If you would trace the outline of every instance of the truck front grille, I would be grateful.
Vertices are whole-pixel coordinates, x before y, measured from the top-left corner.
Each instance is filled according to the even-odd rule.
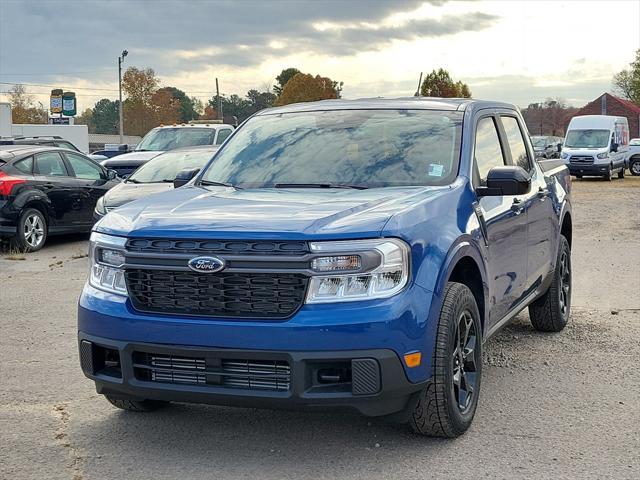
[[[134,269],[127,269],[124,275],[133,307],[138,311],[168,314],[194,315],[212,317],[268,318],[275,319],[288,317],[293,314],[302,306],[309,278],[301,274],[277,273],[234,273],[204,274],[196,272]]]
[[[214,240],[177,240],[155,239],[130,239],[127,243],[126,249],[133,252],[150,253],[186,253],[200,255],[212,254],[219,255],[286,255],[290,256],[303,255],[309,252],[306,242],[292,241],[236,241]]]
[[[284,360],[226,359],[167,355],[144,352],[133,352],[133,364],[136,380],[151,382],[200,386],[214,386],[233,389],[277,391],[289,391],[291,381],[291,371],[289,363]]]
[[[585,155],[574,155],[570,157],[570,163],[575,164],[593,164],[594,162],[594,158],[593,156]]]

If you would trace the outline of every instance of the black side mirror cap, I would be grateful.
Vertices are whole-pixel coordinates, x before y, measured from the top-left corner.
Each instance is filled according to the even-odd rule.
[[[187,169],[179,172],[174,179],[173,184],[175,189],[185,185],[197,175],[200,169]]]
[[[486,196],[521,195],[527,193],[531,187],[531,178],[529,173],[521,167],[517,166],[497,166],[489,170],[487,177],[486,187],[480,187],[476,188],[476,193],[479,197]]]
[[[117,173],[116,171],[111,169],[107,169],[107,179],[109,180],[113,180],[117,178]]]

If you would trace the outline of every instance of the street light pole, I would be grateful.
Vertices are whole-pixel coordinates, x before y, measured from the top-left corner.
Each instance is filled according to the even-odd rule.
[[[124,62],[124,58],[127,56],[128,52],[127,50],[123,50],[122,54],[118,58],[118,65],[119,87],[119,103],[118,107],[119,113],[119,140],[120,144],[124,143],[123,140],[123,114],[122,91],[122,63]]]

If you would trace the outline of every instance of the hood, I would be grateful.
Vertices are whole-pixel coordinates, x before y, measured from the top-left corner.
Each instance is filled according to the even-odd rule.
[[[133,151],[135,152],[126,153],[119,155],[101,162],[101,164],[107,168],[111,168],[117,166],[136,165],[140,165],[164,152],[162,151]]]
[[[594,156],[602,152],[608,152],[609,150],[608,146],[603,147],[585,148],[563,147],[561,152],[570,155],[579,155]]]
[[[275,238],[297,239],[330,237],[335,238],[362,238],[379,236],[388,220],[395,214],[410,207],[425,197],[434,196],[449,191],[449,187],[392,187],[363,190],[339,189],[278,189],[270,188],[237,190],[225,187],[207,187],[186,186],[162,194],[150,196],[128,204],[106,215],[96,226],[96,230],[104,233],[137,237],[172,238],[262,238],[266,239]]]
[[[122,182],[107,192],[104,196],[104,206],[108,208],[114,208],[138,199],[160,192],[165,192],[169,190],[173,190],[173,183],[145,183],[139,184],[124,182]]]

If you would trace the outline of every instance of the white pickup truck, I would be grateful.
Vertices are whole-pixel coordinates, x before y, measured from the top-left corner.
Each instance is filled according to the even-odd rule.
[[[640,176],[640,138],[630,139],[629,146],[628,167],[631,174],[635,176]]]

